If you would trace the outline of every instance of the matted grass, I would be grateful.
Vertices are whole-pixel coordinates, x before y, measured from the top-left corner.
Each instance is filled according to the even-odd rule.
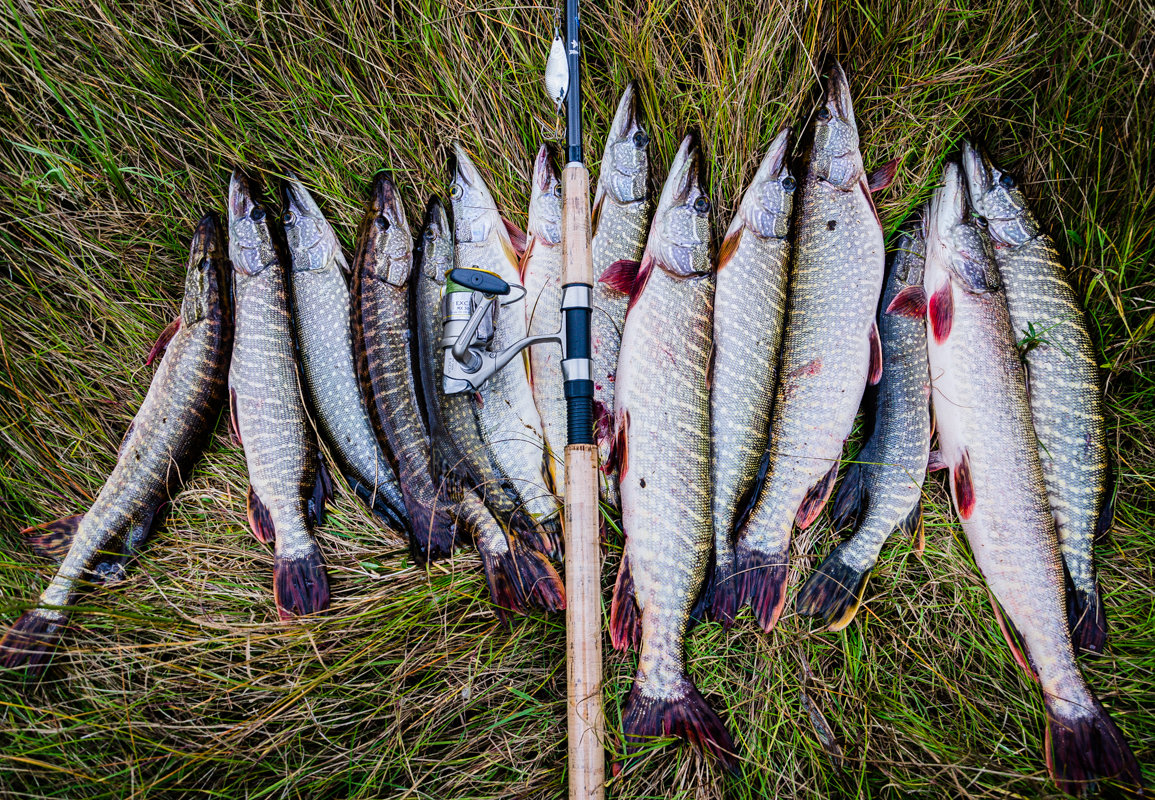
[[[191,227],[205,209],[221,209],[230,165],[297,171],[318,196],[347,245],[373,172],[390,168],[415,222],[427,193],[444,190],[445,143],[459,137],[475,155],[511,218],[524,223],[532,152],[562,132],[539,84],[555,17],[552,7],[396,2],[178,3],[4,0],[0,28],[0,622],[10,622],[36,598],[52,569],[31,555],[16,530],[86,508],[113,464],[117,445],[152,376],[142,356],[177,307]],[[163,529],[117,588],[87,595],[53,670],[38,688],[0,685],[0,794],[42,797],[559,797],[564,795],[564,617],[529,617],[503,630],[487,605],[476,555],[467,551],[425,573],[406,561],[402,539],[376,525],[359,503],[343,495],[320,537],[335,589],[333,614],[311,624],[278,625],[271,597],[271,555],[245,530],[243,458],[221,429]],[[1110,624],[1109,654],[1084,664],[1087,675],[1155,779],[1155,384],[1152,380],[1155,310],[1152,76],[1152,9],[1132,0],[1070,4],[923,0],[877,3],[612,2],[585,4],[589,153],[596,160],[619,89],[630,76],[639,79],[658,183],[682,133],[701,129],[721,231],[764,149],[781,124],[804,124],[818,96],[816,73],[827,54],[839,57],[849,72],[868,165],[902,158],[897,184],[877,198],[888,235],[931,192],[944,159],[966,131],[984,135],[1024,182],[1037,211],[1072,262],[1100,344],[1120,487],[1116,534],[1097,553]],[[927,550],[920,559],[906,540],[889,544],[856,622],[841,635],[822,634],[791,612],[768,638],[744,615],[733,631],[701,625],[688,640],[691,675],[725,716],[743,751],[740,776],[729,778],[672,746],[610,784],[615,797],[1055,796],[1041,762],[1043,714],[1036,690],[1014,666],[938,477],[927,484]],[[607,652],[606,708],[615,732],[636,657]],[[794,551],[801,572],[834,541],[825,519]],[[842,751],[836,760],[822,746],[810,711],[825,717]]]

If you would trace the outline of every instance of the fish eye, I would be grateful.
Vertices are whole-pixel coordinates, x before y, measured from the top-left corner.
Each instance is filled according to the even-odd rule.
[[[831,116],[829,109],[824,106],[818,110],[816,117],[820,121],[825,122],[830,120]]]
[[[433,230],[431,227],[426,229],[424,232],[424,239],[428,241],[432,241],[435,235]]]
[[[283,224],[290,227],[294,225],[296,221],[296,214],[291,210],[287,210],[283,216]]]
[[[1014,178],[1010,175],[1005,173],[999,178],[999,182],[1005,189],[1011,189],[1015,187],[1015,182]]]
[[[796,180],[791,176],[787,175],[781,179],[781,186],[784,191],[791,193],[795,191],[796,187]]]
[[[378,216],[375,220],[375,224],[378,229],[383,230],[388,230],[390,226],[390,221],[384,216]]]
[[[563,194],[563,189],[560,183],[554,187],[553,193],[556,197],[561,198]]]
[[[266,215],[265,209],[258,205],[253,207],[250,213],[250,218],[257,223],[263,221]]]
[[[645,131],[638,129],[633,135],[632,139],[635,146],[640,149],[646,147],[649,142],[649,137]]]
[[[700,214],[705,214],[709,212],[711,208],[711,203],[709,199],[703,195],[700,195],[694,202],[693,206],[694,210]]]
[[[982,229],[987,229],[989,224],[987,219],[983,216],[976,216],[974,220],[977,226]]]
[[[451,185],[450,192],[450,197],[453,199],[460,199],[463,194],[463,190],[460,184],[455,183]]]

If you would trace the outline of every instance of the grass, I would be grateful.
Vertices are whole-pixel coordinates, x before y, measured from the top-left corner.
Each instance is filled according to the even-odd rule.
[[[524,223],[532,152],[562,132],[539,82],[554,23],[553,7],[424,1],[250,3],[3,0],[0,26],[0,621],[12,621],[41,591],[51,569],[28,552],[16,530],[86,508],[113,464],[117,445],[151,378],[142,356],[178,305],[188,236],[205,209],[221,210],[230,165],[299,173],[321,200],[348,246],[373,172],[390,168],[416,221],[427,193],[444,190],[445,143],[459,137],[477,157],[511,218]],[[38,688],[0,684],[0,795],[39,797],[343,797],[472,798],[564,797],[564,618],[533,617],[501,629],[485,602],[477,557],[468,551],[424,574],[406,561],[403,543],[344,495],[319,537],[333,576],[334,613],[320,621],[285,628],[274,621],[270,556],[244,529],[244,461],[221,427],[163,531],[149,544],[123,585],[86,596],[54,669]],[[1155,350],[1152,72],[1155,24],[1150,6],[1129,0],[1065,3],[936,1],[815,2],[585,2],[589,151],[595,159],[622,83],[638,78],[658,181],[684,130],[701,130],[720,232],[769,141],[782,124],[804,125],[818,97],[816,69],[833,54],[849,69],[867,164],[903,160],[897,182],[877,199],[888,234],[930,194],[945,158],[966,132],[983,135],[1023,181],[1043,222],[1069,258],[1099,342],[1120,488],[1116,534],[1097,554],[1111,628],[1108,654],[1084,668],[1155,780]],[[938,476],[927,482],[927,549],[920,559],[906,540],[888,544],[857,621],[841,635],[823,634],[789,612],[771,637],[760,636],[746,615],[732,631],[701,625],[688,640],[691,674],[726,717],[744,755],[739,777],[729,778],[673,746],[611,784],[615,797],[1055,797],[1041,763],[1042,703],[1012,663]],[[613,732],[636,664],[633,655],[607,654],[606,705]],[[794,552],[801,573],[835,541],[825,520]],[[842,753],[836,759],[822,746],[814,717],[824,717]]]

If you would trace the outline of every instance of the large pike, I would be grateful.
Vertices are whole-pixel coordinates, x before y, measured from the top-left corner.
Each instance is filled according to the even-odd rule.
[[[778,382],[771,419],[769,467],[764,485],[734,548],[738,573],[743,578],[740,599],[749,599],[758,622],[767,632],[775,626],[784,606],[792,528],[806,529],[817,517],[833,488],[845,439],[849,436],[867,383],[878,383],[883,366],[875,317],[885,262],[883,234],[864,171],[849,87],[840,65],[834,64],[829,75],[825,102],[818,112],[797,223],[797,238],[790,282],[788,311]]]
[[[881,383],[866,394],[868,438],[844,477],[835,499],[833,515],[836,529],[855,524],[853,536],[835,548],[805,583],[797,598],[798,611],[807,616],[822,616],[831,631],[842,630],[853,619],[861,603],[867,580],[885,542],[897,528],[914,537],[921,552],[923,533],[921,490],[927,469],[931,432],[923,278],[925,243],[921,225],[916,223],[902,233],[895,244],[878,317],[884,368]]]
[[[274,543],[274,597],[282,621],[329,608],[328,578],[322,556],[311,534],[312,525],[323,520],[325,503],[332,491],[305,408],[296,359],[285,269],[271,230],[272,217],[249,179],[239,171],[233,173],[229,189],[229,251],[233,266],[236,321],[234,349],[228,377],[233,431],[244,449],[250,482],[246,501],[250,526],[259,541]]]
[[[472,535],[482,560],[491,600],[502,619],[506,610],[519,613],[527,604],[554,611],[565,607],[564,585],[553,566],[543,554],[527,546],[516,528],[504,529],[474,488],[484,481],[476,476],[494,474],[471,398],[466,394],[443,394],[441,384],[443,366],[441,302],[447,274],[455,264],[452,230],[441,201],[431,197],[418,245],[416,277],[412,280],[416,331],[423,393],[432,442],[435,477],[443,486],[452,504],[449,510],[460,526]]]
[[[368,377],[367,393],[371,397],[374,419],[398,466],[401,489],[411,525],[410,549],[420,563],[451,554],[454,542],[453,523],[433,476],[429,437],[418,400],[411,334],[409,287],[413,264],[413,242],[400,197],[390,180],[382,173],[375,179],[369,203],[360,228],[354,261],[353,291],[354,318],[363,342],[363,378]]]
[[[717,284],[714,308],[714,360],[711,384],[712,467],[715,562],[713,616],[727,625],[732,625],[739,601],[739,581],[735,576],[733,534],[740,523],[742,512],[751,505],[765,451],[785,313],[790,246],[789,236],[796,183],[785,162],[790,130],[784,129],[773,141],[747,190],[725,236],[717,258]]]
[[[1072,638],[1077,649],[1102,652],[1106,640],[1106,620],[1093,562],[1093,543],[1108,532],[1113,521],[1103,400],[1096,355],[1083,312],[1051,237],[1041,230],[1014,178],[991,163],[970,142],[964,143],[962,161],[973,211],[985,220],[1004,285],[1014,335],[1023,339],[1032,418],[1040,446],[1040,458],[1063,557],[1073,585],[1070,606]]]
[[[943,462],[950,471],[951,495],[977,563],[995,600],[1001,626],[1018,663],[1041,684],[1047,717],[1045,755],[1049,773],[1063,791],[1077,794],[1103,778],[1139,787],[1139,767],[1123,736],[1083,679],[1075,660],[1065,608],[1063,567],[1032,422],[1024,373],[991,243],[966,207],[965,190],[957,163],[947,164],[943,184],[932,200],[927,226],[925,289],[928,296],[928,347],[934,409]]]
[[[670,735],[683,737],[731,767],[736,765],[735,749],[724,724],[686,674],[684,642],[692,610],[705,582],[713,537],[710,483],[710,410],[708,376],[711,350],[714,273],[710,257],[710,202],[701,185],[699,149],[693,137],[686,137],[676,155],[658,203],[642,263],[634,284],[622,341],[615,404],[615,446],[618,457],[625,543],[612,601],[610,624],[613,644],[618,650],[641,644],[638,671],[622,715],[627,752],[634,751],[645,739]]]
[[[346,277],[350,271],[336,235],[307,189],[294,178],[285,185],[283,222],[291,260],[293,313],[306,392],[323,439],[327,442],[354,492],[369,504],[376,514],[400,532],[409,528],[400,486],[374,432],[358,380],[355,362],[351,299]]]
[[[165,508],[193,466],[216,421],[224,398],[225,376],[233,337],[224,238],[212,214],[201,220],[193,236],[180,316],[165,330],[149,358],[149,363],[164,348],[164,353],[144,400],[120,445],[116,465],[87,512],[24,530],[34,551],[62,562],[35,608],[24,613],[0,640],[0,667],[24,667],[30,675],[42,671],[49,662],[69,616],[68,608],[81,581],[111,583],[123,578],[126,564],[165,516]]]
[[[650,212],[648,146],[650,138],[640,122],[635,85],[631,82],[626,86],[611,124],[602,158],[592,211],[592,255],[594,275],[591,351],[595,398],[596,435],[602,467],[601,496],[603,501],[615,507],[620,504],[617,471],[610,461],[615,387],[621,337],[628,304],[628,289],[645,246]]]
[[[556,498],[547,486],[547,453],[540,415],[535,404],[525,358],[518,358],[499,371],[482,388],[474,399],[481,424],[483,437],[502,476],[501,489],[541,528],[543,545],[548,555],[559,557],[563,548],[560,509]],[[451,194],[455,231],[456,262],[460,267],[484,269],[495,273],[512,286],[520,288],[519,255],[510,236],[510,226],[501,216],[481,175],[463,148],[457,143],[451,168]],[[515,287],[513,300],[506,301],[497,312],[492,348],[499,352],[527,335],[525,299]],[[487,504],[492,493],[487,489]]]
[[[548,147],[542,144],[534,163],[527,231],[528,237],[526,251],[521,262],[521,280],[526,290],[527,329],[531,335],[556,333],[561,327],[562,273],[561,223],[562,213],[562,184]],[[565,398],[561,348],[554,342],[530,346],[530,375],[534,399],[541,418],[546,444],[549,452],[548,465],[553,490],[560,498],[564,489],[564,450],[567,443],[567,403]]]

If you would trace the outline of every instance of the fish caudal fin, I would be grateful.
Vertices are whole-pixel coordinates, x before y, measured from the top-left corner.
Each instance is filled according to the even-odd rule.
[[[42,673],[50,662],[65,627],[66,615],[62,612],[36,608],[26,612],[16,620],[0,640],[0,668],[8,670],[23,670],[26,677],[35,677]]]
[[[845,543],[836,547],[810,576],[800,591],[796,603],[797,611],[806,616],[819,616],[825,620],[828,630],[839,631],[846,627],[854,618],[860,605],[871,570],[850,565],[843,558]]]
[[[722,720],[688,678],[683,676],[672,697],[646,697],[642,689],[646,682],[643,675],[639,674],[627,699],[623,713],[623,728],[627,760],[649,741],[666,737],[677,737],[687,740],[696,750],[714,755],[726,769],[732,771],[737,768],[738,762],[733,741]]]
[[[713,592],[710,608],[711,618],[721,623],[727,630],[733,626],[740,603],[740,583],[736,573],[734,560],[730,559],[717,559],[714,567]]]
[[[785,549],[781,552],[769,553],[754,548],[742,537],[736,545],[736,566],[740,585],[739,598],[749,600],[754,616],[764,631],[768,633],[775,627],[785,604],[788,569],[788,554]]]
[[[528,547],[519,540],[515,539],[506,558],[509,563],[505,567],[515,578],[525,604],[548,611],[559,611],[566,609],[566,599],[564,583],[554,567],[544,555]]]
[[[1072,643],[1077,653],[1082,652],[1102,653],[1105,646],[1107,627],[1104,607],[1096,584],[1091,592],[1069,585],[1067,594],[1069,621]]]
[[[410,550],[417,563],[425,564],[452,554],[455,542],[455,532],[452,519],[448,513],[448,508],[440,503],[436,498],[427,503],[415,497],[403,487],[402,492],[405,497],[411,523],[410,542]]]
[[[611,643],[616,650],[628,650],[636,647],[640,644],[642,632],[640,612],[636,602],[634,584],[630,568],[628,556],[624,555],[619,566],[611,603],[610,620]]]
[[[543,521],[537,521],[533,532],[527,534],[527,542],[541,553],[557,561],[561,561],[564,554],[564,540],[560,513]]]
[[[1101,782],[1109,782],[1136,796],[1141,795],[1142,785],[1139,765],[1124,736],[1096,698],[1090,706],[1081,706],[1044,695],[1047,714],[1045,741],[1045,755],[1048,772],[1059,788],[1068,794],[1079,795],[1095,791]]]
[[[319,552],[315,549],[307,554],[293,559],[275,555],[274,566],[274,597],[281,620],[288,621],[296,617],[317,613],[329,609],[330,597],[327,570]]]
[[[29,546],[37,555],[56,561],[61,561],[67,555],[80,523],[83,518],[84,514],[77,514],[40,525],[27,528],[21,531]]]

